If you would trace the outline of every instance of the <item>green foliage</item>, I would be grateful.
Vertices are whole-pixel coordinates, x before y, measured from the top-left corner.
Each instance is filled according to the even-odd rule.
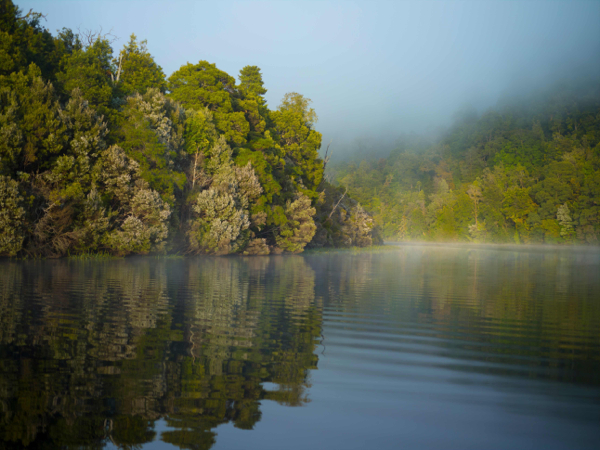
[[[312,239],[316,231],[316,227],[312,218],[316,213],[315,208],[311,207],[311,203],[309,198],[302,194],[298,194],[297,198],[293,201],[288,201],[285,210],[286,221],[281,226],[276,241],[278,247],[283,250],[293,253],[300,253],[304,248]]]
[[[308,128],[312,128],[318,120],[316,113],[313,108],[309,108],[311,100],[295,92],[286,93],[278,109],[280,112],[288,111],[294,113],[300,114],[304,123]]]
[[[186,108],[198,110],[208,107],[213,114],[216,128],[226,139],[231,145],[241,145],[247,142],[247,135],[250,129],[243,112],[237,110],[235,79],[217,68],[216,65],[201,60],[197,65],[189,64],[183,66],[169,77],[168,88],[170,97]]]
[[[600,235],[599,195],[600,157],[598,150],[600,143],[600,97],[592,86],[587,92],[556,90],[528,100],[529,106],[510,105],[479,117],[468,113],[438,142],[428,148],[406,145],[390,154],[388,159],[341,164],[334,168],[339,184],[348,187],[348,192],[369,210],[386,238],[392,239],[411,240],[536,243],[594,243]]]
[[[315,234],[316,206],[326,197],[322,183],[324,164],[318,154],[322,135],[313,129],[317,116],[308,99],[297,93],[286,94],[277,112],[270,111],[264,98],[266,91],[259,67],[246,65],[240,72],[238,86],[234,78],[206,61],[184,65],[167,79],[143,42],[133,35],[118,55],[114,55],[108,35],[91,31],[80,35],[65,27],[54,37],[39,26],[41,15],[31,12],[24,17],[10,0],[0,0],[0,63],[0,199],[5,205],[0,220],[2,235],[0,254],[14,256],[53,257],[99,254],[115,256],[166,252],[263,255],[280,251],[301,252]],[[373,220],[357,202],[347,198],[331,218],[340,228],[326,237],[327,245],[371,245],[374,234]]]
[[[317,119],[313,109],[308,109],[310,100],[297,93],[290,93],[285,96],[277,111],[271,114],[277,136],[285,159],[286,169],[294,184],[299,190],[312,198],[317,198],[316,189],[321,181],[323,174],[323,162],[318,156],[318,151],[321,145],[321,134],[311,129],[311,127]]]
[[[218,134],[214,125],[214,119],[212,114],[208,108],[204,108],[196,111],[191,110],[186,120],[185,141],[185,150],[190,155],[202,154],[206,157],[218,138]]]
[[[273,175],[273,170],[264,153],[243,148],[239,152],[235,160],[237,165],[242,166],[251,163],[260,181],[263,191],[263,197],[260,202],[263,205],[272,203],[275,195],[279,194],[282,188]]]
[[[0,145],[6,210],[3,219],[4,234],[13,244],[3,246],[3,253],[13,255],[22,248],[26,254],[55,257],[97,251],[109,251],[115,254],[140,253],[162,250],[167,236],[166,224],[170,214],[169,207],[149,188],[140,175],[139,165],[116,147],[107,148],[105,140],[107,133],[106,126],[76,88],[65,106],[61,107],[50,83],[44,82],[37,67],[32,65],[26,74],[14,73],[1,79],[0,95],[3,99],[0,112],[0,135],[4,137]],[[22,197],[14,197],[17,191],[23,192]]]
[[[250,225],[249,207],[251,202],[257,199],[262,194],[262,189],[250,163],[246,166],[241,168],[234,165],[231,156],[231,151],[222,135],[213,147],[209,158],[206,164],[207,169],[212,176],[210,187],[197,195],[193,203],[193,215],[190,228],[188,232],[189,252],[197,253],[228,254],[242,251],[248,243],[251,237],[249,229]]]
[[[218,134],[215,127],[212,114],[207,107],[198,111],[188,110],[187,118],[185,124],[185,151],[191,159],[187,173],[187,179],[191,184],[191,190],[193,191],[197,188],[205,188],[210,182],[210,178],[204,170],[204,161],[209,155],[210,149],[213,148],[218,138]]]
[[[141,176],[139,165],[127,156],[123,150],[116,146],[112,146],[102,153],[93,171],[95,176],[95,183],[105,194],[107,203],[114,214],[110,221],[111,229],[102,239],[102,243],[117,255],[126,255],[132,253],[138,253],[159,252],[164,250],[166,240],[168,236],[168,222],[171,212],[169,205],[161,199],[159,194],[150,188]]]
[[[21,206],[23,199],[18,190],[18,183],[8,177],[0,176],[0,255],[14,256],[21,250],[24,237],[24,230],[23,230],[25,211]]]
[[[122,110],[122,117],[119,128],[114,134],[120,147],[140,165],[142,177],[149,183],[151,188],[159,192],[165,200],[173,202],[175,189],[182,189],[186,179],[185,174],[177,170],[176,162],[184,148],[184,138],[185,116],[183,109],[155,88],[151,88],[143,95],[137,93],[127,98],[126,103]]]
[[[70,28],[64,28],[59,31],[55,39],[55,44],[57,48],[60,55],[70,55],[75,51],[83,49],[83,45],[80,38],[78,34],[74,33]]]
[[[61,151],[65,143],[65,128],[60,116],[60,108],[51,84],[43,81],[39,68],[33,64],[28,69],[27,73],[17,72],[0,78],[0,127],[3,131],[0,135],[0,157],[2,161],[2,170],[5,174],[15,176],[18,171],[27,172],[35,172],[46,169]]]
[[[122,255],[132,253],[145,254],[151,252],[163,251],[168,233],[167,223],[171,212],[168,204],[164,203],[157,192],[146,188],[143,184],[138,184],[131,199],[124,207],[128,214],[120,226],[106,236],[107,246],[117,254]]]
[[[263,96],[267,91],[264,86],[260,69],[256,66],[245,66],[240,72],[239,78],[240,82],[239,90],[242,95],[238,103],[239,109],[245,113],[246,119],[250,125],[251,132],[258,133],[263,133],[265,130],[269,121],[269,112]]]
[[[99,37],[90,45],[86,48],[76,49],[70,54],[65,55],[61,62],[61,71],[57,74],[57,78],[62,88],[64,95],[67,96],[76,88],[80,90],[84,98],[101,114],[112,120],[113,109],[114,84],[111,77],[114,72],[112,61],[112,47],[107,39]]]
[[[373,219],[358,202],[347,195],[347,190],[332,185],[324,180],[322,193],[317,204],[315,220],[316,224],[316,234],[308,246],[312,248],[329,247],[364,247],[383,243],[377,230]]]
[[[39,67],[45,79],[53,79],[60,57],[60,53],[50,33],[39,25],[43,15],[31,11],[25,15],[11,0],[0,0],[0,76],[5,76],[15,72],[24,71],[33,63]]]
[[[569,209],[566,203],[558,207],[557,216],[557,220],[560,226],[560,236],[564,239],[570,241],[574,235],[573,224]]]
[[[135,34],[132,34],[128,43],[124,47],[117,60],[113,61],[113,65],[117,68],[116,82],[118,83],[119,89],[124,95],[131,95],[135,93],[144,94],[150,89],[157,89],[163,94],[166,90],[166,78],[162,69],[154,60],[154,59],[147,49],[147,41],[145,40],[138,42]]]
[[[30,215],[33,231],[29,238],[27,250],[30,254],[41,254],[49,256],[61,256],[68,252],[75,253],[92,249],[97,250],[103,233],[109,228],[108,218],[94,183],[94,165],[99,155],[106,147],[104,140],[106,128],[93,110],[89,108],[77,89],[67,104],[59,113],[65,130],[64,137],[65,143],[59,156],[51,162],[47,170],[40,173],[29,172],[26,176],[21,175],[23,189],[30,192],[30,205],[40,209],[43,213],[34,218]]]
[[[263,96],[268,91],[264,88],[264,84],[262,79],[262,75],[259,68],[256,66],[245,66],[240,72],[239,81],[240,79],[240,87],[247,92],[251,92],[258,96]]]

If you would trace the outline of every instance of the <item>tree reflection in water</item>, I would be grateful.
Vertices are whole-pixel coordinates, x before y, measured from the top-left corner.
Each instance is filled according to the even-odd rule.
[[[210,448],[215,441],[214,427],[229,421],[241,429],[252,429],[261,418],[260,400],[274,400],[283,405],[298,406],[308,402],[308,370],[317,368],[318,357],[313,353],[321,334],[322,314],[321,300],[315,297],[315,273],[300,256],[243,258],[205,258],[177,260],[132,259],[121,261],[93,262],[52,261],[3,264],[0,281],[0,440],[5,448],[37,447],[99,448],[109,441],[119,446],[133,448],[156,439],[155,422],[162,417],[169,427],[159,438],[182,448]],[[276,383],[277,390],[264,390],[264,382]]]
[[[556,250],[471,247],[401,246],[392,251],[340,252],[246,258],[135,259],[88,262],[58,261],[5,262],[0,271],[0,448],[99,448],[110,442],[129,449],[158,439],[183,448],[210,448],[216,441],[216,427],[227,422],[240,429],[252,429],[261,418],[261,401],[272,400],[291,407],[308,403],[310,374],[321,356],[319,380],[334,380],[311,393],[316,402],[303,418],[328,417],[327,432],[334,433],[340,447],[354,443],[344,428],[354,416],[352,410],[329,409],[332,395],[346,403],[368,397],[371,405],[394,406],[397,415],[414,400],[414,392],[431,411],[431,427],[437,426],[442,410],[463,420],[464,447],[471,447],[472,416],[482,408],[495,419],[513,421],[512,412],[552,425],[555,411],[577,424],[598,423],[597,388],[600,384],[600,310],[597,273],[600,262],[597,250]],[[396,418],[361,413],[358,420],[368,431]],[[308,422],[290,423],[283,434],[304,433]],[[271,418],[261,426],[268,435],[279,422]],[[426,443],[428,436],[416,430],[413,438]],[[371,389],[384,378],[389,389]],[[546,406],[557,399],[561,407],[556,409]],[[230,430],[222,433],[223,443],[231,437]],[[262,435],[257,432],[247,435],[249,441]],[[501,409],[490,398],[502,398]],[[314,351],[324,335],[323,349]],[[289,443],[300,446],[312,440]]]

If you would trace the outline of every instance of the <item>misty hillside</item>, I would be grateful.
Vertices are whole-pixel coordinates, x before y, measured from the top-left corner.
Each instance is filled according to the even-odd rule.
[[[455,125],[436,143],[428,146],[413,137],[383,159],[366,159],[359,163],[338,163],[330,170],[338,183],[348,188],[348,192],[373,214],[386,239],[395,240],[452,241],[530,243],[597,243],[600,232],[600,82],[558,84],[547,90],[530,95],[507,97],[495,108],[479,116],[473,111],[463,111]]]

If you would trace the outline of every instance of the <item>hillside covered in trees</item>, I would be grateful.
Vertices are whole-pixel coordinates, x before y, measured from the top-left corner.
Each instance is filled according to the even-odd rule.
[[[418,136],[407,136],[386,159],[339,163],[333,167],[336,180],[373,215],[385,238],[391,240],[489,242],[508,243],[597,244],[600,233],[600,82],[563,83],[527,96],[504,100],[494,109],[479,116],[474,112],[462,114],[453,127],[434,144]]]
[[[260,68],[246,65],[236,79],[205,60],[183,66],[167,78],[142,41],[132,35],[128,43],[115,54],[110,37],[99,33],[76,33],[66,28],[54,35],[42,27],[43,15],[32,12],[24,14],[9,0],[0,1],[0,256],[57,257],[84,253],[133,254],[168,251],[189,254],[263,254],[302,251],[306,245],[328,246],[370,245],[375,238],[373,221],[357,202],[346,196],[339,202],[338,190],[323,180],[325,162],[318,156],[322,135],[313,128],[318,118],[308,99],[297,93],[287,93],[276,111],[268,109]]]

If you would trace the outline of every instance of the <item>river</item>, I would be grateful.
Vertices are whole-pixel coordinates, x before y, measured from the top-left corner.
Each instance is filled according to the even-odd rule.
[[[401,245],[373,251],[338,251],[259,257],[130,258],[117,260],[0,261],[0,448],[15,448],[364,449],[596,449],[600,435],[600,249]]]

